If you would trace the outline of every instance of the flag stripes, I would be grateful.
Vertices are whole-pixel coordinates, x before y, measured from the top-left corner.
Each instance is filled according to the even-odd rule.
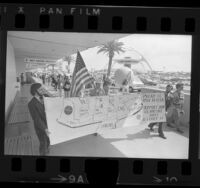
[[[79,51],[77,53],[77,57],[75,66],[72,78],[72,86],[70,95],[71,97],[75,97],[79,96],[79,92],[80,92],[83,86],[94,82],[94,78],[90,75],[88,71],[81,55]]]

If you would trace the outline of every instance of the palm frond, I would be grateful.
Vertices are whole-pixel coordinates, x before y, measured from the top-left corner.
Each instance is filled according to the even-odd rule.
[[[107,51],[108,50],[104,47],[103,47],[96,52],[99,53]]]
[[[106,54],[110,56],[114,56],[115,53],[125,52],[124,48],[123,47],[124,43],[123,42],[113,41],[115,40],[111,41],[110,41],[103,45],[99,46],[100,49],[99,49],[97,53],[102,53]]]

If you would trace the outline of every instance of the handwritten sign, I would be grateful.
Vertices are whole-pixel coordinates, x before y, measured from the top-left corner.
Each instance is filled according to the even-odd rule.
[[[102,129],[115,129],[116,127],[116,121],[108,120],[110,121],[103,122],[100,127]]]
[[[142,120],[145,122],[164,122],[166,121],[165,110],[165,98],[164,93],[144,93],[143,95],[142,93],[143,110],[143,116]]]
[[[91,97],[77,98],[79,97],[72,98],[68,98],[64,99],[59,97],[45,97],[44,100],[46,114],[47,120],[48,128],[51,133],[50,138],[51,145],[57,144],[63,142],[91,134],[96,133],[102,130],[120,128],[132,126],[138,126],[142,123],[162,122],[166,121],[165,114],[165,101],[164,94],[160,93],[134,93],[132,94]]]
[[[130,94],[130,95],[100,96],[96,97],[74,98],[70,98],[64,99],[63,104],[63,108],[59,117],[58,116],[58,121],[62,124],[72,128],[75,128],[90,125],[88,124],[103,123],[109,121],[117,121],[133,115],[138,112],[142,110],[141,94]]]

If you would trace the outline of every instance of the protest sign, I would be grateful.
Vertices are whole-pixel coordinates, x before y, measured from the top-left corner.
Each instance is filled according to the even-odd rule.
[[[120,95],[91,97],[77,98],[79,97],[74,98],[70,98],[64,99],[64,106],[62,110],[61,109],[61,114],[58,118],[58,121],[64,125],[69,126],[67,127],[75,128],[90,125],[88,124],[103,123],[114,121],[112,122],[118,121],[133,115],[138,112],[142,110],[141,94],[129,94],[127,95]],[[69,113],[68,111],[70,111],[70,115]]]
[[[154,122],[162,122],[166,121],[165,114],[165,103],[164,94],[160,93],[147,93],[143,94],[139,93],[132,93],[134,94],[116,95],[106,96],[90,97],[78,98],[80,97],[68,98],[65,99],[58,97],[51,98],[47,97],[44,99],[45,103],[45,107],[48,126],[51,133],[50,138],[51,144],[54,144],[95,133],[99,130],[104,129],[113,129],[121,127],[134,126],[138,125],[143,122],[147,123]]]
[[[145,122],[150,122],[148,123],[155,122],[164,122],[166,121],[165,110],[165,97],[164,93],[143,93],[142,95],[143,109],[142,120]]]
[[[77,118],[75,113],[79,106],[75,106],[81,102],[73,99],[75,98],[71,98],[71,100],[63,100],[62,98],[58,97],[51,98],[49,97],[45,97],[44,100],[46,115],[47,122],[48,128],[50,132],[49,139],[50,137],[50,144],[53,145],[67,141],[68,141],[81,137],[95,133],[96,133],[97,129],[100,124],[98,123],[93,124],[89,124],[86,126],[82,126],[81,128],[80,120],[75,118]],[[86,119],[85,114],[81,112],[79,116],[84,117],[84,123],[87,123]],[[67,121],[61,121],[66,119],[60,119],[65,116],[65,112],[67,117]]]

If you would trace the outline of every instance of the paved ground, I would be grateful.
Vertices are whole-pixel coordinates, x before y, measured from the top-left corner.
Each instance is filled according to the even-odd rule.
[[[185,133],[181,135],[174,130],[164,126],[164,133],[167,138],[166,140],[158,137],[157,130],[156,126],[154,132],[150,132],[146,125],[134,125],[134,126],[122,128],[108,130],[99,132],[98,136],[92,135],[85,136],[80,138],[58,144],[51,146],[49,155],[56,156],[90,156],[113,157],[152,158],[180,158],[184,159],[188,158],[189,140],[189,132],[188,128],[184,128]],[[30,118],[30,122],[25,124],[21,123],[16,124],[13,126],[6,126],[6,138],[13,138],[19,136],[31,136],[32,142],[32,155],[38,155],[38,150],[39,144],[33,127],[33,123]],[[25,85],[21,91],[19,97],[27,97],[30,101],[31,97],[29,93],[30,85]],[[45,87],[50,91],[53,90],[50,85]],[[129,118],[125,121],[131,121]],[[16,154],[11,152],[10,154]]]
[[[170,158],[174,159],[181,158],[187,159],[188,155],[189,142],[188,135],[188,129],[185,128],[185,134],[181,135],[177,133],[172,129],[168,128],[164,125],[164,133],[167,138],[166,140],[159,137],[157,133],[157,128],[152,132],[148,129],[146,125],[139,125],[137,126],[129,127],[114,129],[103,131],[96,136],[92,135],[87,136],[52,146],[51,149],[50,155],[72,156],[90,156],[113,157],[119,157],[142,158]]]
[[[9,119],[13,119],[16,121],[9,121],[5,128],[5,152],[3,153],[10,155],[39,155],[39,149],[38,151],[39,146],[39,142],[34,129],[32,120],[29,114],[27,116],[27,113],[22,111],[21,113],[11,113],[11,115]],[[30,86],[31,85],[27,84],[22,87],[20,92],[17,95],[15,100],[19,102],[15,102],[14,106],[12,110],[19,112],[18,106],[25,107],[27,108],[27,112],[29,113],[27,106],[28,101],[32,98],[31,97],[29,90],[30,90]],[[20,121],[22,122],[16,122],[17,118],[18,120],[20,119],[12,116],[21,116]],[[22,99],[24,100],[19,100]]]

